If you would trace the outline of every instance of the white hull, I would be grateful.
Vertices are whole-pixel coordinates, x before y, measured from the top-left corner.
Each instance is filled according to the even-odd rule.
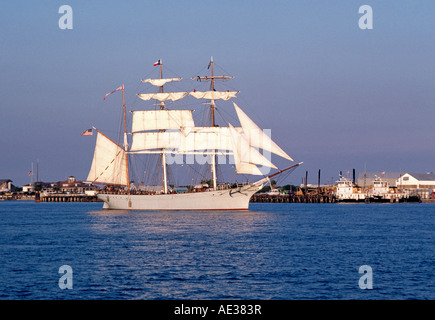
[[[248,185],[238,188],[214,191],[172,194],[146,195],[98,194],[98,198],[104,201],[103,209],[141,210],[193,210],[197,211],[210,210],[248,210],[249,206],[249,201],[253,194],[261,189],[263,185]]]

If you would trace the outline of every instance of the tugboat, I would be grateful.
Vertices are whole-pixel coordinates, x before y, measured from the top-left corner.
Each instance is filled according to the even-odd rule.
[[[403,195],[400,195],[394,192],[395,191],[390,191],[390,188],[388,182],[382,180],[380,177],[376,176],[375,180],[373,182],[373,187],[368,193],[367,202],[387,203],[390,202],[398,202],[399,198]]]
[[[337,181],[337,188],[334,194],[338,202],[365,202],[366,198],[366,195],[357,188],[352,181],[347,179],[343,177],[339,177],[341,178]]]
[[[368,194],[367,192],[366,202],[373,203],[387,203],[410,202],[421,202],[420,197],[411,195],[405,192],[398,192],[396,188],[391,188],[388,183],[380,178],[381,177],[376,176],[375,180],[373,182],[373,188],[369,189]]]

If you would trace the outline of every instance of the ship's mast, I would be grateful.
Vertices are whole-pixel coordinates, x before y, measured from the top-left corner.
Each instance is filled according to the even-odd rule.
[[[211,57],[210,62],[208,66],[211,70],[211,76],[202,76],[204,77],[199,76],[194,79],[206,80],[210,80],[211,82],[211,91],[215,91],[215,89],[214,85],[215,79],[231,79],[234,77],[228,76],[215,76],[214,73],[214,66],[213,57]],[[213,150],[213,152],[211,156],[211,169],[212,175],[213,189],[216,190],[217,188],[216,165],[216,157],[215,150]],[[211,120],[211,125],[212,127],[216,127],[215,121],[215,117],[214,113],[216,105],[215,104],[215,100],[211,98],[210,102]]]
[[[162,155],[161,153],[162,159],[163,179],[163,183],[164,191],[165,195],[168,191],[167,182],[167,173],[166,160],[166,156],[163,148],[162,151]],[[162,60],[160,58],[160,79],[163,79]],[[160,109],[163,110],[164,110],[164,101],[161,101],[160,104]],[[161,87],[161,93],[165,92],[164,91],[163,84]],[[163,129],[162,132],[164,131]]]
[[[128,150],[127,135],[127,129],[126,114],[125,97],[124,88],[124,84],[122,87],[123,103],[124,123],[124,144],[125,156],[126,166],[127,186],[127,194],[130,194],[129,171],[128,162],[127,148]]]
[[[210,61],[211,71],[211,90],[214,91],[215,91],[214,84],[214,67],[213,58],[212,56]],[[211,108],[211,123],[214,128],[215,126],[215,119],[214,114],[215,104],[214,99],[212,99],[210,104]]]
[[[32,187],[34,183],[34,179],[33,176],[34,178],[33,167],[33,163],[32,161],[31,168],[31,183]]]
[[[215,150],[213,150],[213,154],[211,156],[211,167],[213,186],[213,190],[217,190],[217,184],[216,163],[216,159]],[[210,105],[211,109],[211,123],[212,127],[215,127],[215,119],[214,114],[215,104],[214,99],[211,99]],[[210,65],[211,67],[211,90],[215,92],[214,83],[214,72],[213,67],[214,69],[213,62],[213,57],[211,57]]]

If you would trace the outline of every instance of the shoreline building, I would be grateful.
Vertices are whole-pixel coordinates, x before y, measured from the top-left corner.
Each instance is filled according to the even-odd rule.
[[[73,176],[68,176],[67,180],[55,182],[43,182],[41,181],[30,184],[24,185],[22,187],[22,193],[31,193],[35,192],[38,186],[41,192],[47,194],[88,194],[92,195],[101,188],[89,182],[79,181]]]
[[[53,187],[57,187],[58,191],[65,193],[82,194],[87,192],[85,191],[94,191],[98,188],[91,183],[86,183],[82,181],[78,181],[74,176],[69,176],[67,180],[58,182],[53,184]]]
[[[406,173],[397,179],[396,184],[398,188],[407,190],[412,193],[418,194],[424,199],[428,199],[435,190],[435,174],[431,172],[426,173]]]
[[[35,188],[34,184],[26,184],[28,185],[23,185],[22,188],[22,192],[25,193],[31,193],[35,192]]]

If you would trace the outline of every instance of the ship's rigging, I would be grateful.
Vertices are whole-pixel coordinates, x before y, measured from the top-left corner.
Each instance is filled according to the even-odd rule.
[[[179,185],[181,168],[187,173],[195,173],[190,180],[184,179],[184,185],[193,186],[199,182],[212,191],[230,187],[230,184],[222,184],[223,176],[219,170],[220,158],[227,164],[229,159],[233,160],[229,166],[236,170],[234,175],[263,176],[261,183],[268,180],[267,173],[272,169],[278,169],[266,155],[275,154],[289,161],[294,160],[276,144],[264,131],[259,128],[237,104],[233,104],[240,126],[236,126],[229,122],[222,126],[218,125],[216,119],[217,107],[216,102],[232,100],[237,97],[238,91],[230,90],[218,90],[216,86],[217,81],[226,81],[234,78],[228,75],[216,75],[212,57],[207,69],[211,74],[192,77],[191,80],[203,83],[209,83],[209,88],[205,90],[166,90],[167,86],[180,84],[182,77],[164,77],[162,59],[153,65],[159,66],[159,76],[142,79],[143,85],[154,87],[157,92],[137,93],[137,97],[146,102],[157,101],[157,107],[130,111],[131,127],[127,125],[124,85],[113,92],[122,89],[123,123],[123,146],[117,144],[97,129],[97,138],[93,161],[87,180],[109,185],[125,186],[126,193],[130,194],[131,187],[147,191],[166,194],[174,191],[171,187]],[[181,109],[173,107],[174,103],[190,98],[206,102],[209,116],[208,121],[200,123],[193,114],[204,114],[203,102],[198,108],[199,112],[190,108]],[[142,160],[141,165],[134,163],[140,155],[148,160]],[[282,170],[282,172],[297,167],[300,163]],[[174,161],[177,165],[175,170],[169,170]],[[186,159],[194,159],[193,163]],[[133,186],[131,180],[136,181]],[[219,175],[222,179],[219,184]],[[258,183],[251,184],[257,187]],[[207,174],[202,170],[207,170]]]

